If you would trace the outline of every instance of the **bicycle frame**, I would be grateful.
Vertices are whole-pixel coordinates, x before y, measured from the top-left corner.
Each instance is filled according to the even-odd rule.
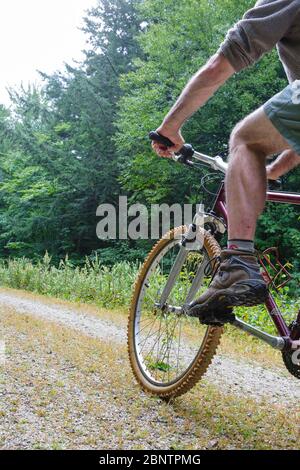
[[[269,344],[273,347],[281,350],[287,347],[293,347],[293,341],[298,338],[291,338],[291,332],[283,317],[277,304],[271,293],[270,292],[265,305],[268,312],[280,336],[278,338],[267,334],[238,319],[234,323],[235,326],[253,335],[258,337]],[[228,217],[226,206],[224,182],[222,182],[211,212],[211,215],[221,218],[227,227]],[[285,192],[267,191],[267,201],[277,203],[295,204],[300,206],[300,195],[292,193]],[[300,310],[297,316],[296,322],[300,324]]]
[[[283,350],[288,350],[300,348],[300,310],[295,321],[296,326],[292,331],[286,323],[278,306],[273,296],[269,293],[265,306],[278,332],[279,336],[273,336],[245,322],[237,317],[233,323],[234,326],[260,339],[276,349]],[[228,216],[226,206],[224,180],[220,187],[212,208],[210,213],[201,214],[206,222],[214,222],[217,229],[220,233],[225,233],[228,222]],[[164,306],[170,311],[174,313],[180,314],[183,309],[176,307],[166,306],[166,302],[173,285],[184,261],[187,255],[186,247],[183,242],[178,256],[170,273],[167,284],[163,292],[158,306],[162,308]],[[193,150],[192,158],[208,165],[213,169],[221,172],[225,174],[228,166],[220,156],[213,157],[197,152]],[[300,194],[284,192],[267,191],[267,201],[277,203],[295,204],[300,206]],[[187,298],[187,305],[191,300],[193,295],[197,290],[197,281],[201,276],[201,267],[199,267],[199,271],[196,276]],[[183,160],[181,155],[173,155],[173,159],[192,167],[195,165],[195,161],[185,158]],[[185,241],[192,239],[195,232],[196,223],[193,223],[184,237]]]

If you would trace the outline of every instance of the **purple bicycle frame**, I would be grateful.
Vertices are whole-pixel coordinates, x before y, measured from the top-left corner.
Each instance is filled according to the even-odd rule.
[[[291,328],[287,325],[278,306],[277,306],[274,297],[269,293],[265,304],[268,312],[280,336],[278,337],[273,336],[251,325],[236,317],[233,323],[234,326],[264,341],[273,347],[280,350],[289,349],[297,349],[300,345],[300,310]],[[223,161],[221,156],[212,157],[196,151],[189,145],[185,145],[180,151],[179,155],[173,155],[174,160],[192,167],[196,164],[191,158],[208,165],[215,170],[226,173],[227,169],[227,163]],[[222,181],[211,212],[205,215],[221,219],[225,226],[228,225],[228,216],[226,207],[224,183]],[[267,194],[267,200],[275,203],[300,204],[300,194],[284,192],[269,191]],[[151,140],[159,142],[168,147],[173,146],[172,142],[154,131],[149,134]]]
[[[287,325],[271,293],[270,292],[265,305],[270,316],[275,325],[277,330],[281,337],[285,338],[289,342],[292,340],[300,339],[292,336],[298,336],[300,333],[297,328],[292,335],[290,329]],[[282,203],[300,205],[300,194],[284,192],[269,191],[267,194],[267,201],[277,203]],[[221,217],[227,226],[228,222],[228,216],[226,206],[224,181],[221,185],[212,209],[212,211],[217,217]],[[299,310],[296,321],[300,324],[300,312]]]

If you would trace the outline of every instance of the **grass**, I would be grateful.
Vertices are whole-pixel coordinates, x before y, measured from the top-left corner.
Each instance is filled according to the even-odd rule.
[[[62,261],[58,267],[51,265],[51,260],[49,256],[45,255],[44,259],[36,264],[24,258],[20,259],[10,259],[6,261],[1,260],[0,269],[0,283],[4,286],[20,289],[60,298],[77,302],[92,303],[104,307],[114,307],[125,306],[129,304],[131,295],[132,287],[137,274],[138,268],[136,264],[127,262],[117,263],[112,267],[102,266],[97,259],[94,261],[87,260],[83,267],[75,267],[68,260]]]
[[[190,393],[169,404],[145,395],[135,383],[129,368],[125,345],[102,342],[50,322],[35,319],[29,316],[16,314],[13,309],[3,309],[0,320],[1,329],[8,347],[9,355],[1,376],[7,391],[6,400],[1,402],[0,413],[2,422],[1,445],[8,448],[70,449],[74,448],[129,449],[202,449],[206,448],[223,449],[296,449],[298,445],[299,429],[296,421],[292,421],[287,410],[263,401],[255,402],[249,398],[230,395],[203,381]]]
[[[67,259],[61,262],[58,267],[52,265],[50,256],[45,255],[44,259],[36,264],[24,258],[4,260],[0,261],[0,284],[9,288],[21,289],[40,294],[77,302],[88,303],[107,308],[127,308],[130,302],[133,285],[139,269],[138,264],[127,262],[120,262],[111,267],[101,265],[98,259],[91,261],[87,259],[84,267],[76,267]],[[254,325],[262,328],[269,332],[274,334],[274,327],[263,305],[250,309],[237,309],[238,314],[245,320],[250,322]],[[287,322],[291,322],[299,308],[299,301],[291,300],[286,293],[282,296],[277,296],[278,304],[283,311]]]

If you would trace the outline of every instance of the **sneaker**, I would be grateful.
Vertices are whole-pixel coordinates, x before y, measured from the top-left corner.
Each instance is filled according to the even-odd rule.
[[[260,267],[256,257],[252,252],[246,251],[225,249],[220,253],[220,264],[207,291],[197,299],[190,304],[188,308],[188,314],[200,316],[212,311],[220,311],[224,312],[236,306],[254,306],[265,302],[268,294],[267,286],[260,272]]]

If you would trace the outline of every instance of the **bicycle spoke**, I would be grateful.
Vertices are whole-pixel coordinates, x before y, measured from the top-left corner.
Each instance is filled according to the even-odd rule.
[[[175,324],[171,334],[171,343],[168,342],[169,346],[169,347],[167,346],[165,355],[164,356],[162,360],[163,362],[167,353],[168,355],[167,359],[167,363],[169,366],[170,358],[170,354],[174,338],[174,333],[176,329],[176,327],[178,323],[178,318],[177,321],[175,319]],[[169,374],[170,370],[168,367],[168,381],[169,379]]]
[[[148,324],[143,326],[143,328],[141,329],[139,329],[138,333],[135,334],[138,334],[139,332],[139,334],[152,324],[155,323],[156,319],[156,317],[154,320],[150,320]],[[140,321],[139,324],[141,323]]]
[[[192,362],[199,349],[202,339],[202,331],[199,322],[185,314],[177,315],[170,312],[164,312],[156,306],[168,280],[170,272],[178,255],[180,247],[180,241],[174,241],[172,246],[167,250],[163,251],[161,257],[156,259],[144,282],[139,307],[139,317],[136,326],[136,345],[142,366],[146,375],[159,383],[169,383],[181,375]],[[201,252],[189,252],[174,283],[168,296],[168,305],[183,306],[185,302],[199,267],[206,255]]]
[[[150,329],[150,331],[147,336],[145,340],[144,341],[144,345],[150,336],[153,329],[153,327],[156,322],[156,317]],[[142,342],[138,343],[138,345],[142,344],[140,343]],[[142,347],[141,351],[143,349]]]
[[[160,342],[160,338],[162,323],[162,317],[160,317],[159,333],[157,345],[157,352],[156,363],[158,363],[159,359],[159,354]]]
[[[179,358],[180,350],[181,338],[182,322],[182,318],[180,319],[179,336],[178,344],[177,355],[177,365],[176,372],[178,375],[179,365]]]
[[[159,339],[158,337],[158,340],[155,342],[154,343],[151,348],[149,352],[147,353],[149,354],[153,351]],[[158,329],[157,331],[153,332],[147,339],[157,333]],[[141,352],[142,351],[145,345],[145,340],[143,343],[143,347],[141,348]],[[164,333],[164,330],[162,330],[162,333]],[[139,345],[141,344],[139,343],[138,343]],[[161,338],[161,335],[160,336]]]

